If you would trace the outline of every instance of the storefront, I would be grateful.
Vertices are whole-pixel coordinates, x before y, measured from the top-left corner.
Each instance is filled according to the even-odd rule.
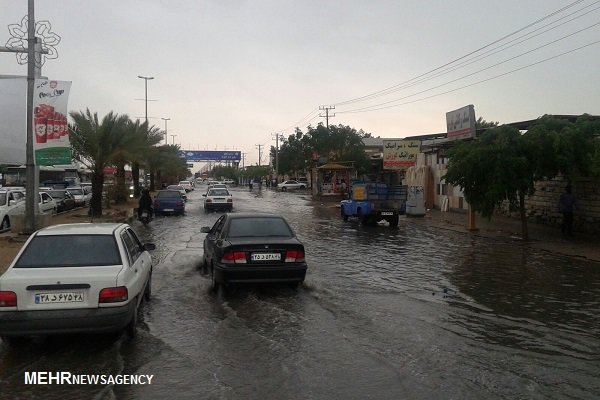
[[[317,184],[317,194],[324,196],[343,196],[349,191],[349,183],[355,174],[355,169],[351,166],[347,166],[335,163],[328,163],[316,168]]]

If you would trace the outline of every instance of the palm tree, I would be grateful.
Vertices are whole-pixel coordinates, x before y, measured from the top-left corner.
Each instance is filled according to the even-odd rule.
[[[122,150],[124,142],[126,128],[130,120],[127,115],[120,115],[110,112],[99,122],[97,113],[93,113],[87,108],[85,112],[71,112],[70,115],[73,120],[73,124],[69,126],[71,144],[73,151],[73,158],[83,163],[92,171],[92,199],[90,205],[90,216],[102,216],[102,195],[104,180],[104,170],[106,166],[111,166]]]
[[[136,139],[136,148],[132,151],[131,156],[132,176],[134,188],[134,197],[139,197],[140,193],[139,176],[140,166],[147,163],[148,155],[151,153],[150,149],[163,140],[164,134],[160,129],[154,126],[149,126],[147,121],[141,124],[139,120],[137,120],[130,125],[131,133]]]

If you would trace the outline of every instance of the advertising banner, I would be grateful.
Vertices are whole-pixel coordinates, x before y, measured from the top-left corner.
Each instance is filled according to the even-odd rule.
[[[420,140],[407,140],[403,139],[393,140],[387,140],[383,139],[383,170],[402,170],[412,166],[416,165],[417,156],[420,152],[420,147],[421,143]]]
[[[184,150],[179,151],[179,156],[185,159],[190,162],[209,161],[241,161],[241,151],[202,151]]]
[[[27,113],[27,82],[26,77],[0,77],[0,138],[3,142],[0,146],[0,164],[13,164],[20,165],[26,163]]]
[[[447,133],[447,139],[457,139],[474,138],[476,134],[476,124],[474,107],[472,104],[459,109],[446,113]]]
[[[34,88],[33,105],[34,110],[33,117],[35,165],[50,165],[71,164],[71,151],[67,121],[67,105],[71,81],[58,81],[43,79],[36,79]]]

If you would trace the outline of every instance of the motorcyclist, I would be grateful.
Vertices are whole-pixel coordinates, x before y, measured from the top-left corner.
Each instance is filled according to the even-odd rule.
[[[143,189],[142,192],[141,196],[139,200],[138,215],[138,219],[142,217],[141,216],[143,210],[147,210],[149,216],[152,217],[153,212],[152,205],[153,202],[148,189]]]

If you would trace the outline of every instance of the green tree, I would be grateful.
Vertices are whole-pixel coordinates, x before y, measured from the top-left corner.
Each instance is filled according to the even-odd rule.
[[[584,114],[575,124],[549,116],[544,116],[524,134],[508,126],[500,126],[486,130],[477,140],[460,142],[447,152],[450,160],[445,180],[449,183],[462,188],[465,198],[474,209],[490,219],[496,207],[504,201],[508,201],[510,208],[520,212],[523,238],[528,240],[528,233],[525,203],[525,197],[534,193],[536,180],[551,179],[561,174],[570,179],[579,175],[587,175],[594,172],[595,155],[598,151],[598,138],[600,134],[600,122]]]
[[[87,166],[92,171],[92,197],[90,205],[90,212],[92,216],[102,216],[102,195],[104,180],[104,168],[113,164],[114,160],[118,158],[125,145],[125,133],[129,119],[126,115],[120,115],[110,112],[100,122],[97,113],[93,113],[88,109],[84,112],[70,112],[73,124],[69,126],[71,144],[73,151],[73,158]]]

